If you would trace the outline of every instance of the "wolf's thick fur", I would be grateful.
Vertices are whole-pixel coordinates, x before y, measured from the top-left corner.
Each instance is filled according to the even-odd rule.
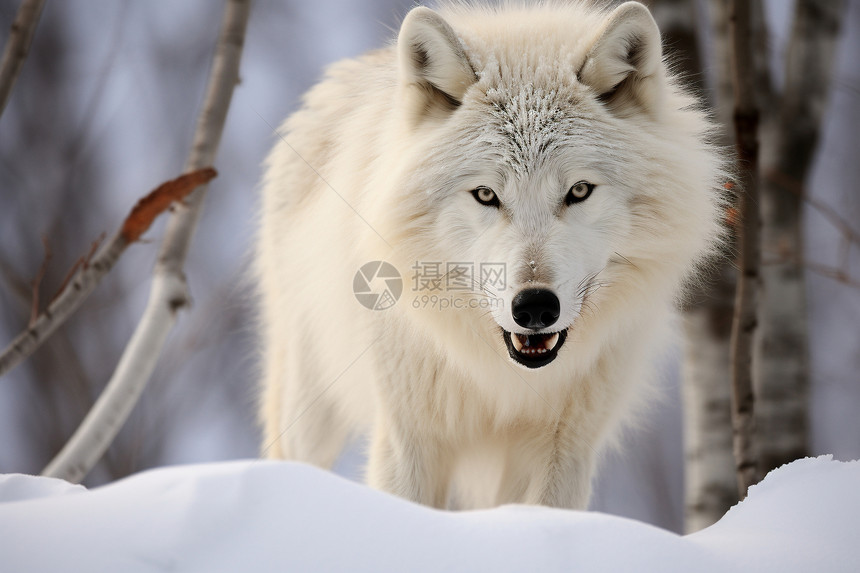
[[[597,456],[644,393],[652,359],[681,288],[719,237],[721,159],[707,141],[709,122],[677,86],[662,61],[659,32],[646,8],[631,1],[611,10],[573,2],[549,2],[533,7],[508,3],[503,7],[451,5],[436,12],[419,6],[406,16],[395,45],[333,66],[287,123],[266,165],[257,264],[262,304],[263,381],[261,405],[265,455],[331,466],[350,435],[370,434],[368,481],[372,486],[433,506],[481,507],[514,501],[584,509]],[[502,292],[477,283],[465,302],[497,297],[501,305],[462,304],[459,310],[424,309],[411,289],[410,272],[417,261],[505,263],[508,285]],[[389,260],[404,276],[404,296],[392,309],[372,311],[359,304],[352,291],[354,274],[366,261]],[[511,311],[517,294],[532,288],[555,294],[560,305],[553,328],[524,328]],[[553,361],[541,368],[523,368],[504,338],[538,340],[563,329],[568,337]],[[594,186],[586,200],[566,200],[577,182]],[[492,189],[497,205],[479,203],[474,189]]]

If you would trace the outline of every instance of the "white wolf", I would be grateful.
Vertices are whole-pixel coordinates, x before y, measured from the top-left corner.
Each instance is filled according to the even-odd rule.
[[[331,466],[351,435],[370,435],[367,481],[374,487],[435,507],[480,507],[516,502],[585,509],[598,450],[607,444],[643,394],[653,356],[682,287],[720,236],[722,159],[708,141],[710,126],[705,114],[675,84],[662,60],[660,34],[647,8],[632,1],[611,9],[574,2],[548,2],[535,5],[446,5],[437,12],[420,6],[407,13],[395,45],[331,67],[325,79],[307,94],[302,108],[288,119],[266,164],[257,263],[262,302],[264,455]],[[353,291],[355,272],[369,261],[388,261],[404,276],[403,297],[389,309],[371,310],[359,303]],[[482,265],[505,265],[505,286],[478,273]],[[458,264],[457,280],[470,280],[471,292],[444,290]],[[419,280],[413,269],[442,269],[433,280]]]

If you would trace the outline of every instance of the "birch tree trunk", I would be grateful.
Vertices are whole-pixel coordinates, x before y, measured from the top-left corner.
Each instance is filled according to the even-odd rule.
[[[738,501],[732,446],[730,378],[729,371],[729,347],[735,279],[733,269],[728,265],[722,264],[710,283],[696,293],[696,303],[687,307],[684,313],[684,350],[682,370],[682,392],[684,416],[685,480],[685,529],[688,533],[697,531],[716,522]]]
[[[729,352],[735,276],[728,253],[704,284],[699,285],[684,308],[684,336],[681,392],[683,401],[685,470],[685,531],[694,532],[715,523],[738,499],[732,447]],[[708,8],[713,50],[713,90],[709,99],[719,125],[726,126],[731,122],[732,92],[728,43],[728,18],[724,0],[713,0]],[[665,0],[655,5],[655,15],[663,31],[664,43],[691,54],[680,68],[690,78],[702,76],[701,58],[693,57],[698,51],[695,36],[695,14],[688,3],[677,0]],[[724,129],[719,140],[726,147],[733,142],[730,132]],[[661,14],[670,7],[675,16],[662,22]]]
[[[756,350],[756,420],[763,473],[808,454],[808,375],[806,295],[803,262],[802,212],[803,198],[792,188],[802,188],[816,149],[821,121],[828,94],[842,7],[842,1],[797,0],[792,31],[787,53],[785,84],[777,115],[766,119],[762,136],[762,248],[766,262],[762,269],[762,289],[760,305],[761,335]]]
[[[733,306],[734,275],[729,265],[725,265],[715,273],[713,281],[686,310],[685,382],[684,386],[685,414],[687,531],[694,531],[714,523],[738,500],[729,422],[730,398],[728,379],[728,329],[719,330],[720,323],[725,327]],[[798,111],[785,111],[788,101],[782,104],[771,83],[768,53],[769,39],[762,4],[755,3],[751,15],[753,50],[751,59],[756,77],[755,94],[761,113],[762,163],[765,172],[761,182],[763,194],[773,190],[776,157],[785,155],[776,149],[779,142],[786,146],[790,139],[777,131],[792,126],[791,119]],[[786,441],[798,442],[797,435],[806,435],[805,397],[800,397],[795,406],[783,410],[781,389],[778,381],[768,389],[756,381],[756,421],[763,472],[801,455],[801,448],[787,455]],[[708,4],[714,67],[714,101],[711,102],[719,125],[731,125],[733,98],[729,69],[730,55],[728,41],[728,6],[725,0],[711,0]],[[800,31],[807,26],[796,23],[789,50],[789,59],[799,51],[808,54],[803,64],[789,63],[787,91],[794,90],[795,96],[814,97],[826,83],[832,59],[832,41],[829,52],[819,49],[815,63],[809,55],[809,48],[799,46],[809,40],[817,41],[818,33]],[[771,324],[768,292],[761,292],[764,308],[760,309],[764,337],[781,327]],[[787,365],[805,358],[804,351],[788,354]],[[730,131],[723,131],[721,141],[725,146],[734,143]],[[766,210],[762,232],[767,238],[771,224]],[[764,245],[764,258],[773,259],[772,247]],[[806,331],[801,320],[793,322],[793,330]],[[838,5],[820,6],[825,13],[838,10]],[[788,161],[797,167],[808,166],[809,156],[805,161]],[[761,342],[756,348],[756,364],[761,360]],[[767,280],[771,269],[765,265],[761,272]],[[754,380],[767,377],[759,367]],[[810,80],[816,84],[814,89],[804,91]],[[814,125],[819,125],[821,105],[816,108],[819,116]],[[798,10],[808,10],[810,4],[798,6]],[[784,179],[796,188],[803,183],[799,183]],[[813,137],[805,140],[801,138],[814,148]],[[809,74],[810,68],[817,71],[814,77]],[[774,110],[783,109],[778,118]]]
[[[758,330],[758,295],[760,279],[760,241],[758,146],[759,106],[756,95],[757,74],[754,61],[755,31],[752,14],[760,8],[761,0],[730,0],[730,34],[732,50],[732,72],[734,92],[734,119],[737,155],[737,177],[741,185],[739,201],[740,231],[738,238],[738,279],[731,339],[732,409],[733,444],[739,496],[744,499],[750,486],[758,482],[761,477],[756,439],[753,350]]]

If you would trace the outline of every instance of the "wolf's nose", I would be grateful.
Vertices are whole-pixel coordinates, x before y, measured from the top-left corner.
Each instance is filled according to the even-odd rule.
[[[560,313],[560,304],[558,298],[551,291],[543,289],[526,289],[517,294],[512,301],[512,315],[516,323],[523,327],[536,330],[548,327],[556,322]]]

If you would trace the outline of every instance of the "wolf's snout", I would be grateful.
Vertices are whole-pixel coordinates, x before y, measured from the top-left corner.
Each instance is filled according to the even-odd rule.
[[[547,289],[526,289],[517,294],[512,301],[512,315],[515,322],[522,327],[537,330],[550,326],[556,322],[560,314],[560,304],[556,295]]]

